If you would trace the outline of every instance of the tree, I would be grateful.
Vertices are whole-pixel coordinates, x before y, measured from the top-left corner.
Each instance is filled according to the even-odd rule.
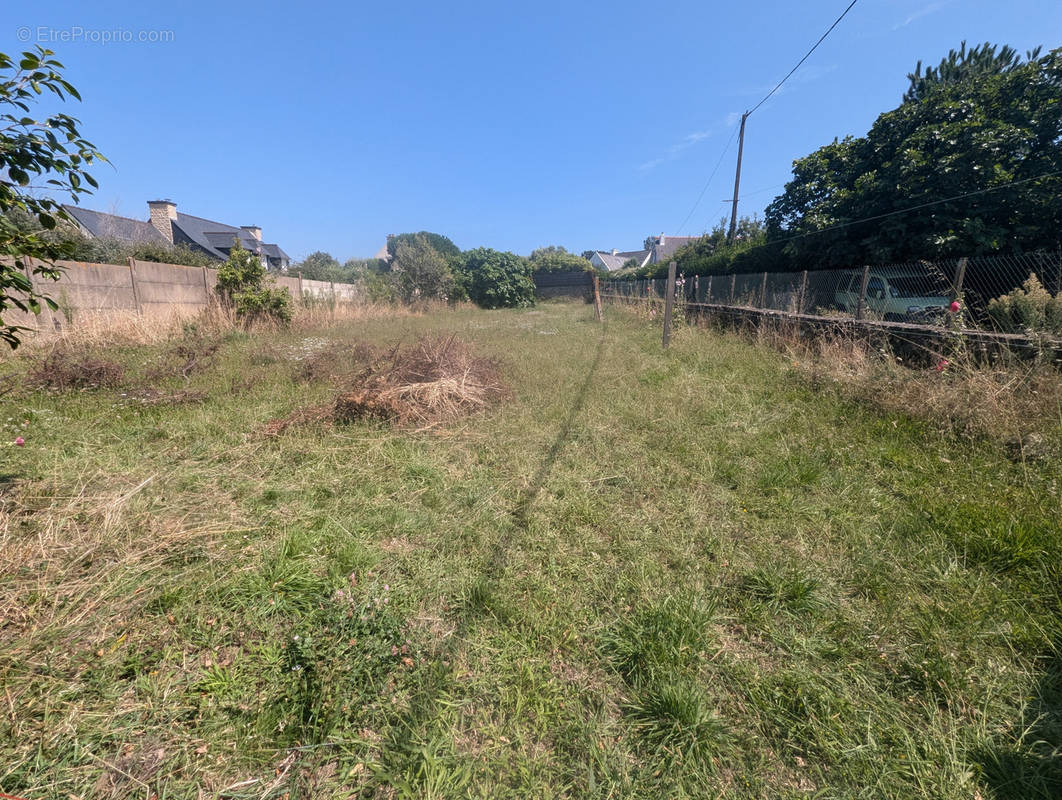
[[[926,97],[930,92],[939,87],[981,77],[1004,74],[1019,68],[1023,63],[1016,49],[1006,45],[1000,48],[987,42],[967,50],[964,40],[959,50],[952,49],[937,67],[928,67],[922,73],[922,61],[917,62],[915,71],[907,75],[910,85],[903,98],[904,102],[916,102]],[[1027,61],[1035,61],[1042,49],[1038,47],[1027,53]]]
[[[534,250],[531,254],[529,260],[532,271],[562,272],[567,271],[584,271],[594,269],[587,259],[569,252],[562,246],[549,246]]]
[[[1062,138],[1062,48],[1018,64],[1010,50],[987,46],[944,60],[948,66],[911,74],[910,100],[879,117],[865,137],[838,140],[795,162],[793,179],[767,209],[768,240],[783,242],[792,267],[824,267],[993,253],[1021,252],[1055,245],[1062,222],[1062,204],[1058,200],[1062,178]]]
[[[461,282],[470,300],[484,308],[517,307],[534,304],[535,286],[531,274],[530,261],[510,252],[501,252],[487,248],[478,248],[465,253],[459,276]]]
[[[392,270],[400,298],[408,303],[417,300],[439,299],[446,300],[452,296],[454,288],[454,278],[449,261],[431,245],[426,237],[417,234],[411,240],[403,239],[397,244],[392,262]]]
[[[304,279],[327,281],[334,281],[340,278],[342,268],[339,262],[329,253],[322,251],[313,251],[300,262],[292,267],[291,271],[301,275]]]
[[[0,257],[11,259],[11,263],[0,263],[0,337],[12,348],[19,346],[21,326],[4,323],[2,314],[12,308],[38,314],[43,303],[54,310],[58,307],[50,298],[35,291],[28,273],[57,281],[61,271],[53,265],[55,261],[70,256],[74,245],[67,240],[45,236],[40,232],[54,230],[59,222],[70,219],[56,198],[32,194],[33,190],[44,188],[77,201],[81,195],[90,193],[99,184],[86,170],[92,163],[105,160],[93,144],[81,136],[78,119],[61,113],[40,120],[31,116],[31,106],[46,90],[65,102],[68,97],[80,101],[80,94],[61,75],[62,64],[53,58],[53,51],[38,47],[35,52],[23,52],[17,64],[6,54],[0,53],[0,116]],[[12,217],[21,211],[36,220],[42,230],[20,226]]]
[[[394,258],[397,254],[398,246],[402,243],[413,244],[418,237],[423,240],[438,253],[447,259],[458,257],[461,253],[460,249],[446,236],[428,231],[421,231],[417,233],[405,233],[387,236],[387,251]]]
[[[267,280],[266,271],[258,258],[239,244],[238,238],[234,238],[233,246],[230,250],[228,260],[218,268],[216,291],[225,305],[233,309],[238,317],[248,326],[258,319],[265,318],[284,323],[290,322],[292,315],[291,297],[287,290],[279,288],[272,284],[272,279]]]

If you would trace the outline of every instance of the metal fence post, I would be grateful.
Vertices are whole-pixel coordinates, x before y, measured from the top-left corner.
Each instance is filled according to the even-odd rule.
[[[699,303],[699,275],[695,275],[693,282],[693,298],[695,303]]]
[[[760,308],[767,309],[767,274],[765,270],[762,276],[760,298]]]
[[[729,299],[728,304],[733,305],[735,297],[736,273],[731,275],[729,290]]]
[[[800,287],[798,293],[798,298],[797,302],[796,313],[802,314],[804,311],[808,274],[808,270],[803,270]]]
[[[711,302],[711,297],[713,277],[712,275],[708,275],[708,283],[706,289],[704,301],[706,304]]]
[[[861,283],[857,304],[856,315],[856,320],[863,320],[865,313],[865,299],[869,278],[870,267],[867,264],[864,268]]]

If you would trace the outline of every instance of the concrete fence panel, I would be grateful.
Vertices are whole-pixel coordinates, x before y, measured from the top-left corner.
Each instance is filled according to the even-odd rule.
[[[205,308],[216,299],[217,269],[136,260],[122,265],[60,261],[55,263],[61,270],[60,280],[52,281],[37,275],[31,276],[35,291],[53,299],[60,309],[53,312],[45,307],[39,316],[10,309],[3,314],[3,323],[42,331],[64,329],[76,324],[79,315],[118,312],[158,315],[189,314]],[[288,290],[293,300],[300,301],[300,285],[304,294],[328,302],[358,302],[364,299],[355,285],[300,279],[296,276],[275,276],[277,285]]]

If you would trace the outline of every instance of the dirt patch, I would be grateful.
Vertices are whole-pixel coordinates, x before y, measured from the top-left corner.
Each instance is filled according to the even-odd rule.
[[[147,382],[154,384],[175,377],[181,377],[187,385],[192,375],[206,370],[210,367],[221,344],[219,340],[208,339],[202,336],[188,336],[165,350],[156,364],[146,370],[144,376]]]
[[[263,426],[262,432],[267,435],[278,435],[293,426],[316,423],[343,423],[369,418],[384,420],[399,425],[414,425],[424,429],[465,417],[511,395],[501,378],[496,360],[478,356],[470,345],[457,337],[424,336],[409,346],[398,345],[351,378],[331,404],[300,409],[287,417],[272,420]]]
[[[120,386],[125,376],[124,366],[116,362],[100,358],[91,352],[60,345],[54,348],[34,365],[28,376],[29,383],[39,388],[57,391],[86,390],[107,388],[112,389]]]

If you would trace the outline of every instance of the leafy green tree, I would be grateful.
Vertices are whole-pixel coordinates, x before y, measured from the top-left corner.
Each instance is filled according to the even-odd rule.
[[[768,240],[782,242],[791,268],[836,266],[992,253],[1021,252],[1055,245],[1062,225],[1062,175],[1062,114],[1062,48],[1018,64],[1011,51],[988,47],[955,59],[955,66],[927,71],[930,76],[913,74],[909,101],[879,117],[865,137],[838,140],[795,162],[793,179],[767,209]]]
[[[387,236],[387,250],[393,259],[397,254],[399,245],[403,243],[412,244],[419,238],[423,240],[438,253],[448,260],[462,255],[460,250],[447,236],[427,231],[422,231],[415,233],[405,233]]]
[[[723,217],[707,234],[685,245],[674,254],[678,271],[685,275],[701,275],[778,269],[777,262],[765,263],[760,257],[760,249],[766,240],[766,231],[764,222],[755,215],[739,217],[734,240],[729,242],[727,235],[729,220]],[[655,277],[667,274],[667,262],[659,262],[645,267],[639,274]]]
[[[418,300],[449,299],[453,293],[455,283],[449,260],[432,246],[426,237],[418,235],[411,240],[404,239],[397,244],[391,266],[396,288],[401,299],[408,303]]]
[[[97,187],[97,182],[86,170],[92,163],[105,160],[93,144],[81,136],[78,119],[59,113],[40,120],[30,116],[32,106],[46,90],[65,102],[66,98],[81,99],[75,88],[61,76],[63,65],[53,57],[53,52],[39,47],[33,52],[23,52],[18,62],[0,52],[0,138],[0,256],[11,260],[0,264],[0,336],[12,349],[19,345],[21,326],[3,323],[2,314],[12,308],[39,314],[42,302],[55,311],[57,305],[47,296],[35,292],[27,272],[57,281],[61,273],[54,261],[72,256],[73,246],[69,240],[42,235],[41,231],[53,231],[61,220],[70,220],[58,199],[34,194],[32,189],[45,188],[54,193],[67,195],[75,201]],[[22,212],[36,220],[40,227],[37,231],[19,225],[10,212]],[[30,258],[44,262],[31,264]]]
[[[470,300],[484,308],[515,307],[527,306],[534,304],[535,288],[529,260],[509,252],[501,252],[487,248],[479,248],[465,252],[459,278]]]
[[[924,98],[936,88],[982,77],[1004,74],[1022,67],[1022,59],[1015,49],[1006,45],[999,48],[987,42],[968,49],[964,40],[959,50],[952,49],[937,67],[928,67],[922,72],[922,61],[918,62],[914,72],[907,75],[910,85],[903,98],[904,102],[916,102]],[[1027,61],[1034,61],[1039,55],[1041,47],[1027,53]]]
[[[569,252],[562,246],[549,246],[534,250],[531,254],[529,260],[531,269],[534,273],[540,271],[549,272],[586,271],[594,269],[587,259]]]
[[[340,262],[327,252],[321,251],[315,251],[307,256],[300,262],[292,267],[290,271],[300,275],[305,279],[326,281],[340,281],[344,276],[344,271]]]
[[[216,290],[224,305],[233,309],[236,315],[248,326],[260,318],[285,323],[290,322],[292,315],[292,302],[288,290],[277,287],[271,278],[267,279],[266,271],[257,256],[240,246],[238,239],[234,239],[228,260],[218,268]]]

